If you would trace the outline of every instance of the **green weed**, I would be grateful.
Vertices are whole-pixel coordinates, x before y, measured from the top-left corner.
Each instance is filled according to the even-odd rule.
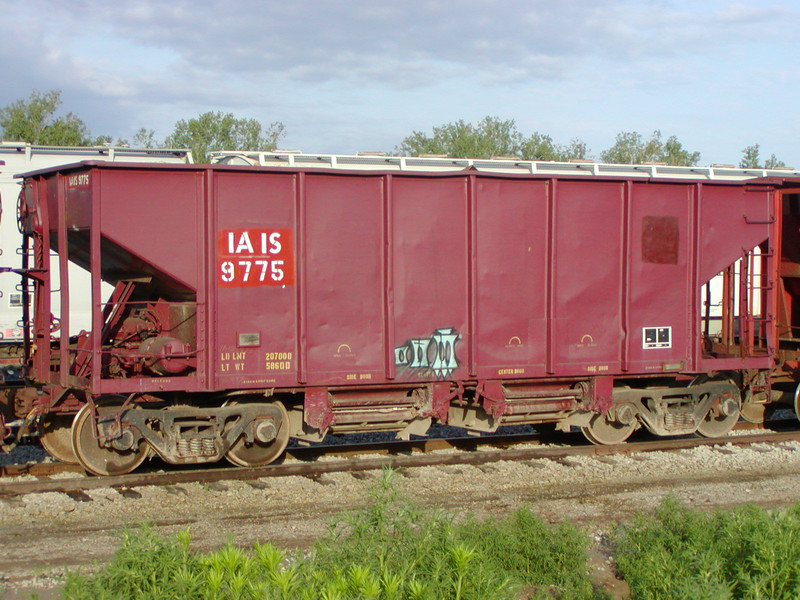
[[[588,559],[586,551],[588,540],[584,533],[570,524],[549,525],[534,515],[529,509],[524,508],[503,519],[483,521],[471,519],[460,525],[457,534],[459,538],[473,545],[482,544],[485,556],[493,571],[506,574],[518,581],[544,588],[553,588],[558,597],[564,600],[576,600],[595,597],[595,593],[585,572],[585,567]]]
[[[78,573],[68,573],[63,593],[64,598],[71,600],[116,600],[121,598],[154,599],[180,599],[201,598],[202,585],[197,572],[199,565],[195,556],[188,551],[188,535],[183,533],[171,539],[159,538],[148,525],[136,530],[123,531],[120,547],[110,564],[93,576],[85,576]]]
[[[794,600],[800,596],[800,505],[784,511],[769,511],[753,506],[747,506],[727,512],[705,513],[687,508],[673,498],[667,498],[652,516],[640,516],[630,525],[621,527],[615,532],[616,558],[621,573],[630,586],[635,599],[701,599]]]
[[[391,470],[385,470],[371,491],[371,502],[364,508],[340,518],[307,554],[285,552],[269,544],[254,544],[251,549],[242,549],[230,542],[214,552],[203,554],[191,552],[189,531],[182,531],[170,539],[160,539],[149,527],[123,533],[121,545],[111,562],[94,576],[70,574],[63,596],[71,600],[99,600],[129,598],[139,600],[290,600],[519,600],[521,588],[533,590],[536,599],[582,600],[596,597],[586,576],[586,538],[576,529],[566,525],[550,527],[524,509],[504,519],[455,521],[449,514],[425,512],[402,498]]]

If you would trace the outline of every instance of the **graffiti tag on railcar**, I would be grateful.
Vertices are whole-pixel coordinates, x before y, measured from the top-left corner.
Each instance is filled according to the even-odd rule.
[[[404,367],[408,370],[417,372],[420,376],[424,377],[430,374],[441,380],[447,378],[458,368],[459,364],[456,354],[456,345],[462,336],[453,328],[438,328],[429,338],[419,338],[407,340],[406,344],[395,348],[395,365]]]

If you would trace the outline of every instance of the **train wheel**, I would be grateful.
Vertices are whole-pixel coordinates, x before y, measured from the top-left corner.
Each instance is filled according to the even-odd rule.
[[[797,419],[800,420],[800,384],[797,385],[794,395],[793,406]]]
[[[52,457],[61,462],[69,464],[79,464],[72,447],[72,437],[71,428],[74,415],[65,415],[49,413],[41,417],[38,425],[40,432],[40,441],[43,447]]]
[[[747,422],[757,424],[764,423],[765,419],[766,408],[764,404],[759,403],[745,402],[740,409],[740,414],[742,419]]]
[[[720,395],[713,403],[697,429],[697,433],[704,437],[712,438],[723,437],[727,435],[733,428],[738,421],[740,416],[740,403],[729,394],[725,395]]]
[[[134,443],[132,448],[124,450],[118,450],[113,447],[102,447],[95,437],[95,431],[90,404],[86,404],[77,414],[73,423],[71,432],[72,448],[79,464],[88,471],[96,475],[121,475],[131,472],[141,465],[148,455],[148,445],[141,439]],[[116,404],[97,405],[97,411],[100,416],[112,414],[119,410],[120,405]]]
[[[632,434],[636,427],[636,422],[635,418],[631,418],[629,423],[623,423],[619,421],[609,419],[607,415],[597,414],[591,420],[588,426],[580,427],[585,437],[594,444],[599,445],[614,445],[624,442]]]
[[[245,467],[254,467],[266,465],[277,459],[287,447],[289,439],[289,418],[284,406],[279,401],[272,404],[281,412],[279,422],[275,423],[274,419],[259,419],[264,424],[266,437],[277,430],[273,438],[265,442],[258,441],[258,424],[254,425],[257,429],[253,443],[248,443],[243,435],[232,445],[225,455],[228,461],[235,465]]]

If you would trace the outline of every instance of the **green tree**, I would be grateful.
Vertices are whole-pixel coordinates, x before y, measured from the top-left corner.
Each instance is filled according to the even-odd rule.
[[[630,164],[637,164],[653,162],[658,162],[671,165],[692,166],[698,163],[700,156],[700,152],[690,152],[685,149],[675,136],[671,136],[663,143],[661,131],[655,130],[649,140],[645,140],[639,132],[620,132],[616,137],[615,145],[600,154],[602,161],[607,163]]]
[[[416,131],[402,140],[397,149],[398,154],[416,156],[424,154],[440,154],[456,158],[490,158],[494,156],[511,156],[517,154],[523,137],[518,131],[513,120],[502,120],[496,117],[487,116],[476,125],[461,120],[434,127],[431,135]]]
[[[176,123],[172,134],[166,138],[164,144],[168,147],[191,149],[196,163],[209,163],[209,152],[223,150],[269,151],[276,148],[277,143],[285,134],[285,126],[279,122],[272,123],[264,130],[256,119],[238,118],[231,113],[209,111],[189,120],[181,120]]]
[[[787,165],[782,161],[778,160],[775,154],[771,154],[769,158],[762,165],[760,161],[760,144],[753,144],[742,150],[742,159],[740,162],[740,168],[749,168],[758,169],[762,168],[771,169],[783,167]]]
[[[771,154],[769,158],[765,162],[764,167],[767,169],[783,168],[786,167],[786,164],[775,156],[775,154]]]
[[[526,138],[518,129],[513,119],[504,120],[497,117],[487,116],[475,125],[461,120],[434,127],[431,134],[415,131],[401,141],[395,152],[400,155],[415,156],[426,154],[440,154],[456,158],[488,158],[504,156],[513,156],[528,160],[567,160],[571,158],[585,158],[587,151],[586,144],[576,139],[566,146],[556,145],[550,136],[536,132]]]
[[[562,160],[558,148],[549,135],[543,135],[538,132],[534,132],[531,136],[522,140],[517,154],[522,158],[529,160],[536,160],[551,161]]]
[[[72,112],[60,117],[54,116],[61,103],[61,90],[52,90],[43,94],[37,91],[32,92],[29,98],[14,102],[0,109],[0,128],[4,139],[43,145],[72,146],[84,146],[104,143],[111,138],[103,137],[92,139],[85,123]]]
[[[559,160],[566,161],[576,159],[584,160],[589,159],[589,151],[586,143],[578,138],[573,138],[567,146],[560,147],[560,153]]]
[[[760,148],[759,143],[745,147],[742,151],[742,158],[739,166],[742,168],[761,168],[760,161]]]
[[[121,138],[117,140],[117,145],[135,148],[155,149],[164,147],[164,145],[156,139],[154,130],[147,129],[144,127],[140,127],[133,136],[132,141],[130,141],[126,138]]]
[[[670,165],[685,166],[693,166],[697,165],[700,159],[700,152],[691,152],[685,149],[675,136],[670,136],[663,146],[662,157],[662,161]]]
[[[131,145],[138,148],[157,148],[161,145],[156,141],[154,130],[149,130],[143,127],[141,127],[134,135]]]
[[[786,164],[775,156],[775,154],[771,154],[769,158],[765,162],[764,167],[767,169],[783,168],[786,167]]]
[[[575,159],[579,159],[583,160],[588,158],[588,148],[585,142],[577,138],[572,139],[569,144],[565,145],[555,144],[550,136],[535,132],[529,137],[524,139],[521,143],[518,155],[525,160],[558,161],[565,162]]]

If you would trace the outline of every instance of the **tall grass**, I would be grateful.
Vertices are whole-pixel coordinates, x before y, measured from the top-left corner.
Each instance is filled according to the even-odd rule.
[[[457,523],[449,514],[424,512],[401,497],[391,470],[386,470],[372,489],[372,499],[368,506],[333,522],[325,535],[304,553],[283,551],[268,543],[254,545],[246,551],[230,543],[215,552],[202,554],[191,552],[188,531],[169,539],[158,538],[149,527],[123,533],[121,546],[110,563],[95,575],[69,574],[63,597],[76,600],[135,599],[294,600],[491,600],[527,598],[578,600],[602,597],[593,590],[586,573],[586,538],[579,530],[568,525],[551,527],[523,509],[506,518],[481,521],[470,519]]]
[[[726,600],[731,599],[766,600],[795,600],[800,597],[800,505],[781,511],[769,511],[753,506],[747,506],[726,512],[705,513],[687,508],[673,498],[667,498],[652,516],[639,516],[632,524],[618,528],[614,536],[617,562],[620,572],[631,587],[633,598],[649,600],[680,599]]]
[[[107,600],[117,600],[121,598],[202,598],[203,583],[200,579],[200,560],[189,549],[189,532],[182,532],[170,539],[164,539],[156,535],[150,527],[144,525],[141,529],[123,531],[120,547],[109,564],[92,577],[76,572],[68,572],[63,593],[64,598]]]
[[[569,523],[551,525],[544,522],[527,509],[520,509],[503,519],[486,521],[470,519],[457,528],[456,535],[463,543],[482,547],[485,560],[495,572],[504,573],[518,581],[544,589],[549,589],[550,593],[563,600],[575,600],[597,597],[587,576],[587,550],[588,540],[584,532]]]
[[[586,534],[570,524],[548,525],[524,508],[506,517],[481,521],[471,518],[459,521],[444,512],[426,512],[401,498],[391,471],[386,471],[372,489],[372,501],[364,508],[339,518],[309,550],[288,552],[265,542],[242,550],[231,541],[216,551],[204,554],[191,551],[188,530],[164,540],[147,527],[123,532],[120,546],[111,562],[94,575],[68,574],[62,597],[77,600],[257,600],[515,600],[528,599],[587,600],[605,597],[602,591],[593,589],[587,574]],[[748,506],[725,512],[703,513],[669,498],[651,515],[642,515],[615,530],[612,537],[619,571],[631,588],[632,600],[794,600],[800,597],[800,504],[779,512]]]

